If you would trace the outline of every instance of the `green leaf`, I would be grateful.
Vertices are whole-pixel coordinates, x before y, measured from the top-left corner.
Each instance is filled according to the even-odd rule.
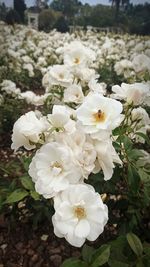
[[[35,191],[30,191],[30,193],[31,197],[35,200],[39,200],[40,199],[40,195]]]
[[[21,183],[25,189],[30,190],[34,190],[34,185],[30,177],[28,176],[23,176],[20,178],[21,182]]]
[[[110,245],[105,245],[101,246],[97,251],[96,249],[96,254],[95,252],[93,258],[94,260],[91,265],[93,267],[97,267],[101,266],[107,262],[108,262],[110,254]]]
[[[150,141],[149,137],[145,134],[140,132],[136,132],[135,134],[141,137],[146,141],[148,145],[150,145]]]
[[[150,181],[150,175],[146,172],[145,172],[143,168],[140,168],[138,171],[139,175],[141,179],[141,181],[143,181],[145,183]]]
[[[141,260],[137,262],[136,267],[145,267],[145,265]]]
[[[83,260],[87,262],[88,263],[92,262],[91,261],[92,255],[94,250],[93,247],[91,247],[85,244],[83,247],[82,252],[82,256]]]
[[[108,263],[110,267],[129,267],[129,264],[119,261],[115,260],[109,260]]]
[[[131,150],[133,145],[132,141],[131,140],[128,136],[124,135],[123,137],[122,135],[122,141],[124,144],[125,150]]]
[[[28,194],[28,192],[24,190],[20,189],[17,189],[9,195],[6,200],[5,203],[12,203],[17,202],[21,200],[27,196]]]
[[[144,253],[148,256],[149,256],[150,259],[150,244],[145,242],[144,245]]]
[[[121,234],[118,238],[110,242],[111,248],[111,252],[110,259],[109,259],[123,262],[127,262],[127,260],[128,260],[124,254],[124,250],[126,247],[127,242],[126,237],[127,236],[122,235]]]
[[[128,176],[128,179],[129,185],[131,188],[133,192],[137,193],[138,190],[140,186],[140,177],[137,171],[136,172],[136,168],[129,164],[128,167],[128,174],[127,172]]]
[[[28,173],[29,165],[31,162],[31,157],[27,156],[29,157],[24,156],[23,155],[21,159],[20,157],[20,160],[26,172],[27,171]]]
[[[141,156],[142,158],[144,154],[143,153],[143,152],[138,149],[132,149],[132,150],[128,152],[128,157],[133,160],[138,160]]]
[[[65,260],[61,266],[59,267],[88,267],[88,265],[84,262],[80,260],[76,259],[72,259],[74,258],[70,259],[72,258]]]
[[[127,240],[131,248],[137,256],[142,256],[143,251],[143,247],[141,242],[139,238],[134,234],[132,233],[128,233],[127,236]]]

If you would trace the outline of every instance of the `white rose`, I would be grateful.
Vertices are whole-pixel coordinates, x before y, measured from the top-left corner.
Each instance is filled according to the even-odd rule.
[[[122,99],[128,102],[128,103],[132,103],[132,101],[134,105],[139,105],[145,102],[148,96],[149,96],[150,88],[149,84],[139,83],[130,84],[122,83],[121,86],[117,85],[114,85],[112,88],[112,90],[115,94],[112,95],[113,98],[120,99],[120,100]]]
[[[35,183],[35,188],[38,193],[43,195],[46,198],[50,198],[54,196],[59,192],[67,188],[71,184],[75,184],[79,182],[82,177],[81,169],[77,165],[74,159],[71,149],[67,146],[63,144],[56,142],[52,142],[44,145],[40,149],[33,158],[31,163],[29,167],[29,174],[32,178]]]
[[[95,138],[98,138],[98,133],[101,137],[102,133],[108,135],[108,131],[109,132],[115,128],[121,123],[122,117],[121,113],[123,108],[121,103],[115,100],[108,98],[96,93],[94,94],[90,93],[87,97],[86,96],[83,103],[77,110],[77,119],[82,123],[84,131],[87,133],[94,135],[96,134]]]
[[[68,87],[73,81],[73,77],[68,68],[64,65],[55,65],[51,67],[49,67],[48,72],[44,75],[43,80],[42,82],[44,87],[48,90],[50,89],[52,85],[59,85],[64,87]]]
[[[95,151],[97,152],[97,160],[95,164],[96,166],[94,170],[93,169],[93,173],[98,173],[102,168],[102,170],[104,174],[104,179],[105,181],[110,180],[113,174],[113,170],[115,167],[114,162],[120,164],[121,166],[122,162],[119,157],[112,144],[111,140],[104,141],[102,142],[97,140],[96,139],[94,143],[95,147]]]
[[[73,84],[71,85],[67,88],[65,89],[64,94],[64,102],[71,102],[78,103],[82,103],[82,102],[84,98],[84,97],[81,86],[78,84]]]
[[[54,233],[59,237],[63,237],[72,245],[78,247],[82,246],[86,239],[93,241],[97,239],[99,235],[103,232],[105,224],[107,223],[108,217],[108,211],[107,206],[103,203],[99,194],[95,192],[93,186],[88,186],[84,184],[80,184],[76,185],[72,185],[67,189],[61,193],[57,195],[54,199],[54,203],[55,213],[53,217],[52,216],[52,220],[54,227]]]
[[[21,116],[15,123],[13,129],[12,139],[12,143],[11,148],[15,150],[16,151],[19,147],[23,146],[28,150],[35,148],[35,144],[38,143],[41,134],[46,130],[48,125],[45,122],[42,118],[38,119],[33,111],[31,111]]]

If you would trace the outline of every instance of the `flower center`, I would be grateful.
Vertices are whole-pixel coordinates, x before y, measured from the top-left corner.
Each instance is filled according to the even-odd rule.
[[[86,217],[86,213],[85,209],[81,206],[76,207],[74,209],[74,213],[75,215],[78,219],[82,219]]]
[[[62,165],[60,164],[62,163],[60,163],[56,161],[57,162],[52,162],[50,166],[52,169],[58,169],[59,171],[59,173],[61,173],[63,169]]]
[[[79,64],[80,63],[80,59],[79,58],[75,58],[74,61],[75,64]]]
[[[104,122],[106,118],[106,116],[104,112],[103,113],[100,109],[95,113],[93,115],[95,122]]]
[[[59,76],[60,79],[64,79],[64,74],[62,73],[60,73]]]

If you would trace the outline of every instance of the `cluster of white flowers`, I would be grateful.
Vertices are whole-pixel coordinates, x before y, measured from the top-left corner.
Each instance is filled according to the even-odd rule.
[[[112,177],[114,165],[115,162],[121,164],[121,161],[114,148],[110,137],[112,129],[118,126],[122,119],[122,104],[116,100],[105,97],[97,93],[92,93],[84,98],[83,103],[74,110],[69,109],[65,106],[59,105],[54,105],[52,112],[45,117],[32,111],[29,112],[19,118],[14,125],[12,139],[12,148],[16,150],[23,145],[28,150],[35,148],[38,143],[42,145],[33,158],[29,168],[29,173],[35,183],[35,190],[46,198],[54,198],[56,212],[53,217],[54,230],[56,234],[61,237],[65,237],[72,245],[81,246],[84,242],[86,238],[90,240],[95,240],[102,231],[107,221],[108,217],[107,207],[103,203],[98,193],[95,193],[94,189],[85,184],[83,180],[87,179],[92,172],[99,172],[101,168],[104,174],[104,179],[107,180]],[[88,201],[90,198],[90,204]]]
[[[110,33],[107,37],[104,33],[94,33],[89,30],[85,33],[81,32],[77,39],[75,34],[67,34],[69,33],[62,34],[54,30],[48,34],[42,32],[38,32],[32,29],[23,26],[17,25],[13,27],[0,23],[0,43],[1,55],[8,69],[20,73],[25,70],[27,75],[33,78],[38,70],[43,76],[50,65],[62,63],[62,58],[64,55],[64,64],[70,67],[76,67],[76,65],[85,66],[91,62],[92,69],[101,69],[105,66],[109,66],[111,60],[112,61],[117,75],[122,75],[127,79],[132,79],[132,83],[137,80],[147,80],[150,73],[150,40],[146,37],[125,35],[117,36],[117,37]],[[84,69],[80,75],[88,78],[91,74]],[[70,42],[73,42],[71,48],[70,46]],[[78,56],[80,59],[80,64],[78,61]],[[72,61],[74,57],[77,61]],[[86,45],[86,49],[82,47]]]
[[[20,92],[22,91],[18,88],[17,88],[15,83],[10,80],[3,80],[3,81],[0,85],[0,87],[3,94],[4,92],[9,95],[17,99],[23,99],[29,104],[36,105],[34,106],[39,106],[43,105],[46,100],[51,94],[49,93],[45,93],[42,95],[38,95],[36,94],[32,91],[28,90],[24,92]]]
[[[51,86],[60,86],[64,88],[64,97],[66,98],[68,93],[69,100],[73,101],[76,105],[75,109],[62,105],[53,105],[52,113],[42,117],[42,114],[31,111],[20,117],[14,125],[12,137],[12,148],[15,150],[22,146],[28,150],[34,149],[38,143],[42,146],[36,152],[29,167],[29,174],[34,182],[36,191],[45,198],[54,198],[54,203],[55,213],[52,220],[54,225],[54,231],[57,236],[63,237],[74,246],[80,246],[84,243],[86,239],[94,241],[103,230],[108,218],[107,206],[104,205],[99,194],[95,192],[94,188],[85,183],[91,173],[96,173],[102,170],[104,175],[104,180],[108,180],[113,176],[114,163],[122,164],[122,163],[112,144],[111,136],[112,130],[119,126],[123,118],[122,112],[123,106],[119,101],[103,96],[104,88],[93,79],[98,75],[93,76],[88,90],[88,94],[84,95],[81,84],[85,84],[85,80],[77,80],[75,76],[81,73],[86,64],[90,65],[95,58],[94,52],[82,45],[76,46],[71,43],[68,50],[70,54],[64,53],[64,65],[55,65],[49,68],[43,79],[50,91]],[[69,58],[67,66],[65,59]],[[73,52],[70,51],[73,46]]]
[[[140,143],[144,143],[145,141],[142,137],[137,135],[136,133],[141,133],[146,134],[149,130],[150,132],[150,119],[148,114],[144,106],[150,106],[150,83],[148,82],[146,83],[140,83],[128,84],[122,83],[121,86],[116,85],[112,87],[113,94],[110,97],[125,101],[126,105],[130,105],[132,104],[134,108],[131,112],[130,117],[128,121],[128,124],[132,126],[132,132],[130,135],[131,138],[135,140],[135,142]]]
[[[23,32],[18,25],[11,37],[8,60],[10,68],[14,66],[10,58],[18,58],[15,62],[17,69],[21,72],[21,66],[29,71],[29,75],[33,76],[37,67],[43,75],[42,83],[46,93],[42,96],[36,96],[32,91],[21,92],[13,82],[5,80],[2,84],[2,90],[6,92],[25,99],[29,104],[42,105],[48,96],[58,92],[58,102],[53,105],[53,109],[45,117],[39,112],[31,111],[20,117],[14,125],[12,137],[12,149],[17,150],[22,146],[26,149],[35,152],[29,167],[29,174],[35,184],[35,190],[46,199],[53,198],[55,211],[52,219],[55,233],[58,237],[63,237],[71,244],[78,247],[82,246],[86,239],[93,241],[103,232],[104,227],[108,220],[108,211],[99,194],[95,192],[94,188],[87,184],[90,174],[102,171],[105,181],[111,179],[116,163],[121,167],[122,162],[113,146],[113,130],[121,124],[125,117],[123,113],[123,102],[124,106],[133,105],[132,113],[130,117],[130,122],[135,131],[130,136],[138,142],[144,142],[134,134],[139,131],[145,134],[149,127],[150,120],[146,110],[140,105],[149,105],[150,93],[150,86],[148,82],[137,82],[130,84],[124,83],[112,87],[113,94],[107,95],[106,84],[98,82],[99,75],[97,71],[100,65],[107,64],[110,59],[116,61],[115,69],[119,76],[123,72],[126,77],[131,76],[136,77],[135,73],[145,73],[149,72],[149,58],[148,50],[150,46],[150,42],[143,43],[142,48],[146,53],[139,56],[141,49],[139,43],[141,39],[137,39],[137,43],[127,37],[117,39],[104,36],[100,38],[88,31],[85,36],[81,36],[76,41],[74,35],[62,34],[53,31],[49,35],[22,27]],[[50,58],[55,59],[53,65],[48,63]],[[5,40],[9,28],[5,26]],[[134,47],[128,57],[129,47]],[[18,34],[16,41],[14,32]],[[6,45],[8,46],[8,39]]]

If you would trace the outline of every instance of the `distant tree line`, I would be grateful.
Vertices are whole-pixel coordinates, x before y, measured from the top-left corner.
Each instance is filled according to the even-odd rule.
[[[68,25],[77,25],[85,27],[85,28],[90,25],[97,27],[119,27],[125,31],[133,34],[137,34],[146,35],[150,34],[150,4],[146,3],[143,5],[134,5],[130,3],[130,0],[109,0],[113,4],[110,6],[106,6],[99,4],[92,6],[88,4],[82,4],[82,2],[78,0],[53,0],[49,6],[49,0],[45,0],[45,5],[40,14],[40,21],[39,26],[40,30],[44,30],[47,32],[54,28],[62,32],[68,31]],[[26,6],[24,0],[14,0],[14,10],[7,11],[6,7],[3,5],[0,6],[0,19],[6,20],[9,23],[25,23],[25,14]],[[40,1],[35,0],[35,5],[38,5]]]

